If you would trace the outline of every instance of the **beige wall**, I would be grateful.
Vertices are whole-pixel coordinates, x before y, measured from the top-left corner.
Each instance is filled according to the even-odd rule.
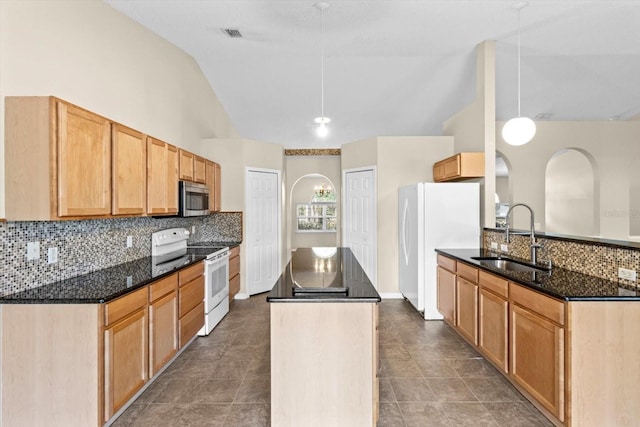
[[[285,196],[288,227],[285,245],[289,254],[292,248],[315,246],[341,246],[340,223],[341,201],[342,196],[341,179],[341,156],[285,156],[286,178]],[[300,186],[304,181],[297,181],[308,174],[318,174],[327,178],[323,181],[332,186],[336,194],[336,200],[338,219],[338,232],[326,234],[308,233],[296,233],[295,204],[297,203],[293,192],[306,192]]]
[[[341,145],[341,168],[344,170],[373,166],[377,164],[377,137],[367,139]]]
[[[476,46],[476,98],[474,102],[443,123],[443,135],[454,136],[454,152],[483,152],[491,154],[485,156],[485,176],[495,176],[495,127],[495,41],[485,41]],[[486,227],[493,227],[495,223],[495,179],[481,180],[481,223]]]
[[[200,154],[200,139],[212,137],[238,137],[237,132],[196,62],[184,52],[99,0],[49,0],[45,1],[25,0],[1,0],[0,5],[0,99],[0,121],[4,129],[4,96],[18,96],[53,95],[165,141]],[[0,131],[0,217],[4,217],[4,131]]]
[[[598,207],[600,219],[599,227],[601,236],[614,239],[630,240],[629,225],[631,217],[635,214],[631,209],[634,205],[632,198],[640,195],[632,193],[634,178],[637,178],[638,163],[640,159],[640,123],[636,121],[548,122],[537,122],[537,133],[533,140],[524,146],[514,147],[506,144],[498,133],[496,137],[498,150],[508,159],[512,167],[510,175],[514,203],[521,202],[529,204],[536,214],[537,229],[544,231],[545,203],[545,173],[547,164],[554,154],[564,148],[573,148],[582,150],[588,153],[595,159],[600,203]],[[528,229],[529,225],[528,212],[515,210],[512,223],[515,227]],[[501,129],[502,123],[498,123],[497,129]]]
[[[290,206],[287,210],[289,221],[286,222],[289,224],[291,243],[291,249],[310,247],[328,247],[339,246],[338,232],[309,232],[297,231],[297,204],[309,204],[314,194],[314,188],[324,183],[325,186],[329,185],[333,191],[335,185],[325,177],[320,177],[310,176],[299,179],[292,189],[289,194]]]

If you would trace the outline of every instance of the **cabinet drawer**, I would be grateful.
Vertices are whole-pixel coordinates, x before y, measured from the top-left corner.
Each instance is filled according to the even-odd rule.
[[[240,256],[233,258],[232,257],[229,261],[229,277],[231,278],[239,274],[240,270]]]
[[[511,301],[524,307],[560,325],[564,325],[565,321],[565,306],[563,302],[546,296],[516,284],[509,282],[509,295]]]
[[[236,257],[240,255],[240,246],[236,246],[230,249],[230,256],[229,254],[230,259]]]
[[[157,281],[152,283],[149,287],[150,290],[149,301],[153,302],[176,289],[178,284],[178,274],[174,274]]]
[[[148,302],[148,287],[146,286],[141,289],[121,297],[109,303],[105,304],[105,327],[121,319],[140,308],[145,306]]]
[[[181,317],[198,305],[198,303],[202,302],[204,298],[204,277],[200,275],[200,277],[192,281],[179,289],[179,317]]]
[[[488,289],[497,294],[506,298],[508,298],[508,281],[492,274],[490,274],[480,270],[479,273],[479,284],[484,288]]]
[[[204,262],[200,262],[184,269],[179,272],[179,286],[182,286],[186,284],[199,276],[202,276],[204,272]]]
[[[452,272],[456,272],[456,261],[450,258],[448,258],[442,255],[438,254],[437,257],[437,264],[443,268]]]
[[[466,264],[458,262],[456,266],[458,276],[468,280],[474,283],[478,283],[478,269],[470,266]]]
[[[204,324],[204,302],[202,301],[197,306],[190,311],[183,317],[179,321],[180,349],[201,329]]]

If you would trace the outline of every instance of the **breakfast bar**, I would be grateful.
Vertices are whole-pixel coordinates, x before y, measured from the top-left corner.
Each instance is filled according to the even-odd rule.
[[[271,425],[286,426],[375,426],[378,418],[378,305],[380,297],[351,250],[347,248],[299,248],[294,253],[284,271],[267,297],[270,304],[271,324]]]

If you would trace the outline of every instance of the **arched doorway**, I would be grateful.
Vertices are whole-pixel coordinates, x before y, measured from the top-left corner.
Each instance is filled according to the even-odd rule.
[[[597,172],[595,160],[588,152],[579,149],[567,148],[556,152],[548,162],[545,174],[545,231],[580,236],[597,236],[599,232],[599,198]]]
[[[301,247],[328,247],[339,246],[338,236],[339,218],[337,194],[335,184],[327,177],[320,174],[309,174],[299,178],[292,186],[290,194],[290,214],[291,246],[292,250]]]

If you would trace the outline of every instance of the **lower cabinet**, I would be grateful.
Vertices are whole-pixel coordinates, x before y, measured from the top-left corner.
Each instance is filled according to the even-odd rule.
[[[478,342],[478,285],[458,276],[456,283],[456,309],[457,313],[456,320],[456,326],[459,332],[476,346]]]
[[[150,285],[149,326],[149,373],[150,377],[156,374],[178,351],[178,327],[177,323],[178,315],[177,273]]]
[[[139,390],[144,386],[148,379],[148,340],[147,336],[148,322],[147,306],[139,309],[105,330],[104,358],[105,412],[105,422],[110,418]]]
[[[478,315],[479,337],[478,346],[481,352],[491,361],[504,373],[508,373],[508,301],[505,299],[485,289],[481,288],[479,292]]]
[[[231,302],[240,289],[240,246],[236,246],[230,250],[229,265],[229,302]]]
[[[204,325],[204,263],[199,263],[184,269],[178,273],[179,286],[178,293],[178,317],[179,344],[180,348],[186,345],[189,341]]]
[[[456,284],[456,274],[440,266],[437,266],[437,306],[438,310],[443,316],[445,321],[451,325],[455,325],[455,315],[456,317],[455,308],[456,300],[455,296]]]

